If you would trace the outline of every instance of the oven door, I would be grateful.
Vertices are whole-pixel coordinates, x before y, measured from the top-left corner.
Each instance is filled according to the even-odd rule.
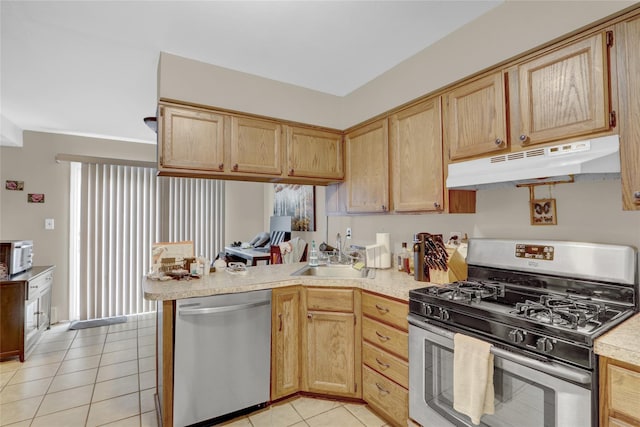
[[[533,359],[529,357],[498,348],[493,346],[494,363],[495,413],[491,415],[482,415],[480,426],[503,427],[561,427],[572,426],[595,427],[595,416],[592,412],[592,374],[588,371]],[[410,396],[409,412],[411,418],[427,427],[454,426],[473,426],[470,417],[453,410],[453,332],[410,318],[409,334]]]

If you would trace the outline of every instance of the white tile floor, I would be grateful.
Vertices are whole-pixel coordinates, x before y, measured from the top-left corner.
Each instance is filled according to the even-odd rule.
[[[127,323],[68,332],[68,324],[59,324],[46,331],[29,358],[22,364],[16,359],[0,363],[0,426],[30,427],[135,426],[140,427],[157,426],[154,398],[155,388],[155,313],[129,317]],[[224,426],[243,427],[338,427],[380,427],[388,425],[364,405],[330,400],[300,397],[273,405],[263,410],[230,421]]]
[[[55,325],[45,333],[33,352],[23,364],[16,359],[0,363],[0,426],[66,427],[85,426],[157,426],[154,398],[155,386],[155,313],[131,316],[126,323],[68,332],[68,324]]]

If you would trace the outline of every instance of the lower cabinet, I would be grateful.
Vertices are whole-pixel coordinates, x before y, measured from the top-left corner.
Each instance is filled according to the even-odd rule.
[[[376,294],[368,292],[362,292],[363,333],[363,398],[371,407],[382,415],[392,424],[398,426],[406,426],[408,418],[408,326],[407,318],[408,312],[408,303],[398,301]]]
[[[358,398],[362,396],[360,363],[361,355],[359,311],[359,293],[351,289],[305,288],[305,324],[303,328],[303,349],[304,359],[303,366],[304,390],[309,392],[347,397]]]
[[[48,329],[50,325],[51,295],[51,289],[53,281],[53,267],[36,267],[30,272],[24,273],[21,279],[0,282],[0,359],[18,356],[20,361],[23,362],[40,338],[44,330]]]
[[[271,399],[275,400],[299,391],[301,382],[301,343],[300,326],[301,300],[302,288],[298,286],[272,289],[272,325],[271,370],[272,374],[271,387]]]
[[[635,365],[604,357],[600,357],[600,427],[623,427],[640,425],[640,366]]]
[[[393,426],[406,426],[408,418],[408,303],[373,293],[349,288],[291,286],[272,289],[272,324],[271,399],[276,400],[300,392],[364,400],[376,412]]]

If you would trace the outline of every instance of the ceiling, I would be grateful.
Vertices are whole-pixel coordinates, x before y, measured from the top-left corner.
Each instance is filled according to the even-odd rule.
[[[100,137],[140,142],[155,143],[155,134],[143,124],[142,118],[155,114],[157,95],[157,65],[161,51],[338,96],[346,95],[501,3],[503,1],[288,1],[13,1],[1,0],[1,68],[0,107],[4,125],[15,125],[18,129]],[[9,139],[8,144],[21,144]]]

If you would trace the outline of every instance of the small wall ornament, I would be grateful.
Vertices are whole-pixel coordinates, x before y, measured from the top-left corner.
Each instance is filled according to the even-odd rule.
[[[12,180],[6,180],[5,187],[7,190],[14,191],[23,191],[24,189],[24,181]]]
[[[557,225],[556,204],[556,200],[552,198],[546,199],[534,199],[530,200],[531,225]]]

